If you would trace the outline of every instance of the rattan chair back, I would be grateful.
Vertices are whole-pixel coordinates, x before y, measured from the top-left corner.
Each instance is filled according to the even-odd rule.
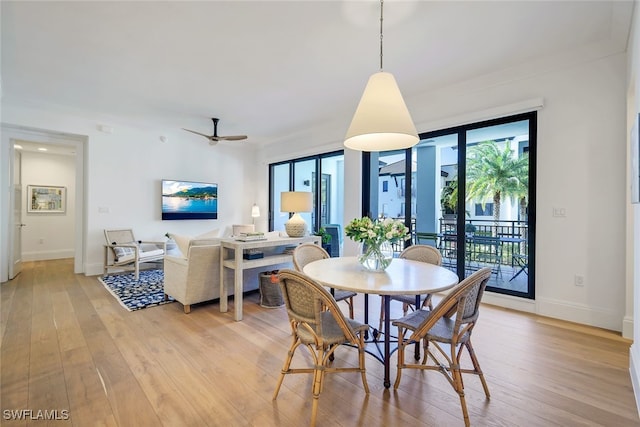
[[[422,324],[416,328],[414,332],[409,339],[418,341],[426,336],[438,320],[442,318],[452,318],[455,314],[455,323],[453,329],[453,339],[458,340],[466,335],[469,335],[478,317],[480,303],[487,283],[491,276],[492,272],[490,268],[484,268],[473,273],[453,288],[433,309]]]
[[[296,247],[293,252],[293,263],[296,270],[302,272],[304,267],[308,264],[314,261],[330,258],[329,254],[325,249],[318,245],[311,243],[305,243]],[[349,310],[349,316],[352,320],[354,317],[353,298],[357,295],[355,292],[340,290],[332,290],[331,293],[336,301],[343,301],[347,303]]]
[[[327,251],[320,246],[312,243],[304,243],[296,247],[293,252],[293,263],[296,270],[302,272],[304,267],[311,262],[323,259],[329,258],[330,256]]]
[[[423,262],[440,266],[442,263],[442,257],[439,250],[433,246],[427,245],[412,245],[402,251],[402,253],[398,256],[401,258]]]
[[[294,333],[298,333],[304,343],[310,343],[309,334],[313,337],[313,344],[318,345],[327,345],[335,344],[338,340],[347,341],[356,345],[358,341],[355,330],[343,315],[332,295],[319,283],[300,272],[284,269],[279,272],[278,276],[289,320],[295,325]],[[333,320],[340,330],[341,337],[336,336],[337,330],[333,327],[328,330],[323,329],[327,323],[326,315],[327,311],[331,314]]]

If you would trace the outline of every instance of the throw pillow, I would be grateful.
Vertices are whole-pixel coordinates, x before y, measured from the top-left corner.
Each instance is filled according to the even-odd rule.
[[[125,247],[117,246],[113,248],[116,260],[116,262],[123,260],[125,258],[129,257],[133,257],[135,254],[135,249],[132,247]],[[130,245],[135,244],[134,242],[125,242],[124,244]],[[116,244],[115,242],[112,244]]]
[[[186,258],[188,255],[188,251],[190,243],[192,239],[190,236],[185,236],[181,235],[171,234],[171,237],[175,242],[183,257]]]

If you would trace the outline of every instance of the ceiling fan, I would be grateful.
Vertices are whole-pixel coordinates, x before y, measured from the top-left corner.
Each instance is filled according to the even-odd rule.
[[[209,141],[209,145],[216,145],[220,141],[237,141],[247,139],[247,135],[218,136],[217,131],[217,126],[219,119],[217,118],[212,118],[214,126],[214,130],[213,135],[208,135],[195,131],[183,128],[182,129],[186,131],[206,137]]]

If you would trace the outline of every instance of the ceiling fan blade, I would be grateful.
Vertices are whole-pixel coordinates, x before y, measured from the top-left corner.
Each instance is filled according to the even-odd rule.
[[[182,128],[183,130],[199,135],[203,136],[211,140],[213,137],[209,135],[208,135],[195,131],[183,128]]]
[[[220,140],[237,141],[247,139],[247,136],[245,135],[236,135],[232,136],[218,136],[219,141]]]

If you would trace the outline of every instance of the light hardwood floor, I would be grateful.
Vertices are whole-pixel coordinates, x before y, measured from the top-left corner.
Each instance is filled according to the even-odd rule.
[[[12,281],[0,285],[1,379],[1,425],[151,426],[307,426],[310,412],[311,376],[287,375],[277,401],[270,400],[291,339],[285,310],[260,308],[257,294],[247,295],[243,322],[233,322],[231,313],[220,314],[217,303],[194,306],[190,315],[184,315],[181,304],[175,303],[127,313],[94,277],[73,274],[73,260],[26,262],[22,273]],[[477,377],[467,377],[464,383],[472,426],[640,426],[629,376],[629,342],[612,332],[483,305],[474,336],[474,344],[492,395],[487,402]],[[383,366],[369,355],[366,361],[370,395],[366,397],[358,374],[329,375],[320,398],[318,426],[391,426],[398,425],[463,426],[458,398],[441,374],[406,371],[398,392],[382,387]],[[69,412],[69,420],[27,422],[6,420],[8,411],[24,409]],[[334,363],[357,364],[357,355],[353,349],[339,349]],[[376,296],[369,305],[375,310],[380,306]],[[395,355],[392,367],[392,384],[395,377]]]

